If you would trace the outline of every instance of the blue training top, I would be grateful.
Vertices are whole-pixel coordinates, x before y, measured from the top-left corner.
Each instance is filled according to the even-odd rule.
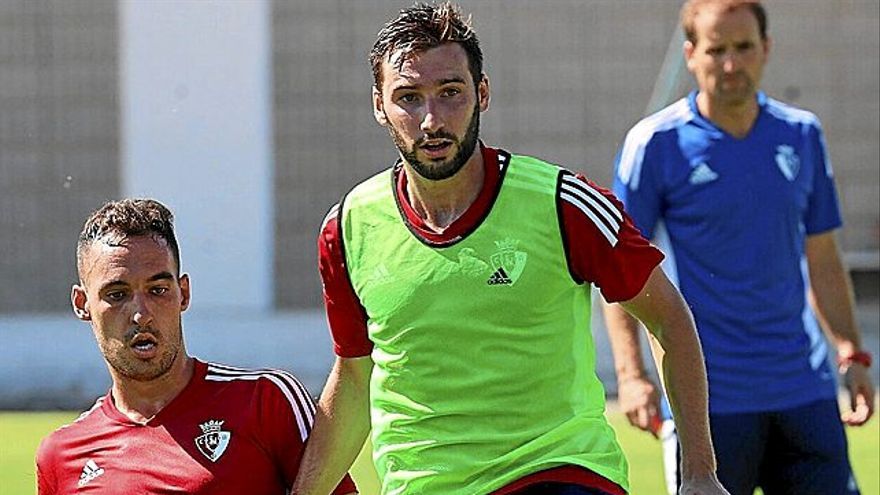
[[[698,114],[695,91],[688,96],[642,121],[630,130],[617,158],[614,191],[645,236],[654,239],[667,254],[666,273],[676,283],[693,311],[706,360],[710,394],[710,410],[713,414],[780,410],[835,396],[837,385],[828,360],[828,346],[806,297],[809,283],[805,253],[805,237],[838,228],[842,223],[820,122],[815,115],[758,94],[759,114],[747,137],[735,138]]]

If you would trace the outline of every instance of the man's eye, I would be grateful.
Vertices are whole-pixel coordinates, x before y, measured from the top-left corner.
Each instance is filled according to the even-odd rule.
[[[449,97],[450,96],[454,96],[459,94],[462,92],[457,88],[445,88],[441,94],[443,96]]]
[[[168,292],[168,288],[166,287],[155,287],[151,289],[151,292],[155,295],[162,295]]]
[[[399,101],[403,103],[411,103],[415,102],[418,98],[417,95],[413,94],[409,93],[411,94],[404,94],[399,97],[398,100]]]
[[[125,293],[122,291],[114,291],[106,293],[105,297],[109,300],[115,302],[122,301],[125,297]]]
[[[736,46],[737,51],[741,53],[746,52],[750,50],[755,46],[753,43],[749,42],[745,42],[737,45]]]

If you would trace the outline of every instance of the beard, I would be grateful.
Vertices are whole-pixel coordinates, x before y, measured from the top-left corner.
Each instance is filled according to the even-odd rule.
[[[183,340],[182,331],[178,332],[179,338],[175,341],[160,340],[156,331],[148,328],[144,329],[130,329],[121,347],[118,342],[101,341],[99,345],[107,363],[122,377],[139,382],[148,382],[159,378],[167,374],[171,369],[183,347]],[[153,335],[160,347],[159,353],[153,358],[148,361],[142,360],[130,354],[128,344],[133,336],[138,333],[149,333]]]
[[[417,174],[426,179],[436,181],[447,179],[455,175],[467,162],[475,150],[479,134],[480,116],[480,111],[478,103],[474,107],[464,138],[460,140],[458,136],[441,131],[423,136],[415,142],[411,148],[407,148],[405,141],[395,127],[389,124],[388,129],[394,143],[403,159],[409,164]],[[431,139],[450,139],[458,149],[453,157],[445,161],[440,162],[432,161],[427,163],[418,159],[417,151],[424,142]]]

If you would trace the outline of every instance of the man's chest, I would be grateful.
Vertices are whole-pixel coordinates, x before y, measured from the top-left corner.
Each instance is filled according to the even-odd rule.
[[[723,140],[685,149],[667,162],[664,179],[666,217],[670,220],[693,225],[708,224],[719,226],[729,224],[737,228],[757,227],[766,222],[768,227],[797,222],[808,208],[814,184],[812,180],[816,163],[812,152],[796,137],[771,139],[753,139],[745,141]]]
[[[172,423],[149,427],[126,425],[119,425],[70,446],[58,476],[60,493],[131,494],[236,494],[244,493],[264,494],[284,494],[281,477],[253,429],[241,416],[219,414],[212,417],[188,416]]]

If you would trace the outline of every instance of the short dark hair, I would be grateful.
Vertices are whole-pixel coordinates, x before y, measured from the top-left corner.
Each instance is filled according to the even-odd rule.
[[[729,12],[744,7],[748,8],[758,21],[760,35],[762,40],[767,40],[767,35],[768,23],[766,11],[759,0],[689,0],[684,3],[681,10],[680,17],[681,26],[684,32],[686,39],[695,45],[697,42],[695,27],[695,19],[701,9],[710,6],[716,6],[726,12]]]
[[[398,16],[384,25],[378,34],[369,56],[376,89],[381,91],[382,83],[382,63],[396,52],[400,52],[401,56],[397,63],[402,66],[409,54],[434,48],[447,43],[459,43],[466,53],[469,67],[475,86],[482,80],[483,57],[478,38],[472,27],[470,16],[464,18],[459,7],[451,2],[444,2],[439,4],[418,3],[400,11]]]
[[[173,226],[173,214],[161,203],[152,199],[123,199],[116,201],[109,201],[91,214],[85,222],[77,243],[77,267],[81,274],[83,257],[86,250],[91,244],[100,240],[113,245],[119,245],[126,239],[139,236],[150,236],[156,239],[164,239],[171,251],[180,274],[180,253]]]

